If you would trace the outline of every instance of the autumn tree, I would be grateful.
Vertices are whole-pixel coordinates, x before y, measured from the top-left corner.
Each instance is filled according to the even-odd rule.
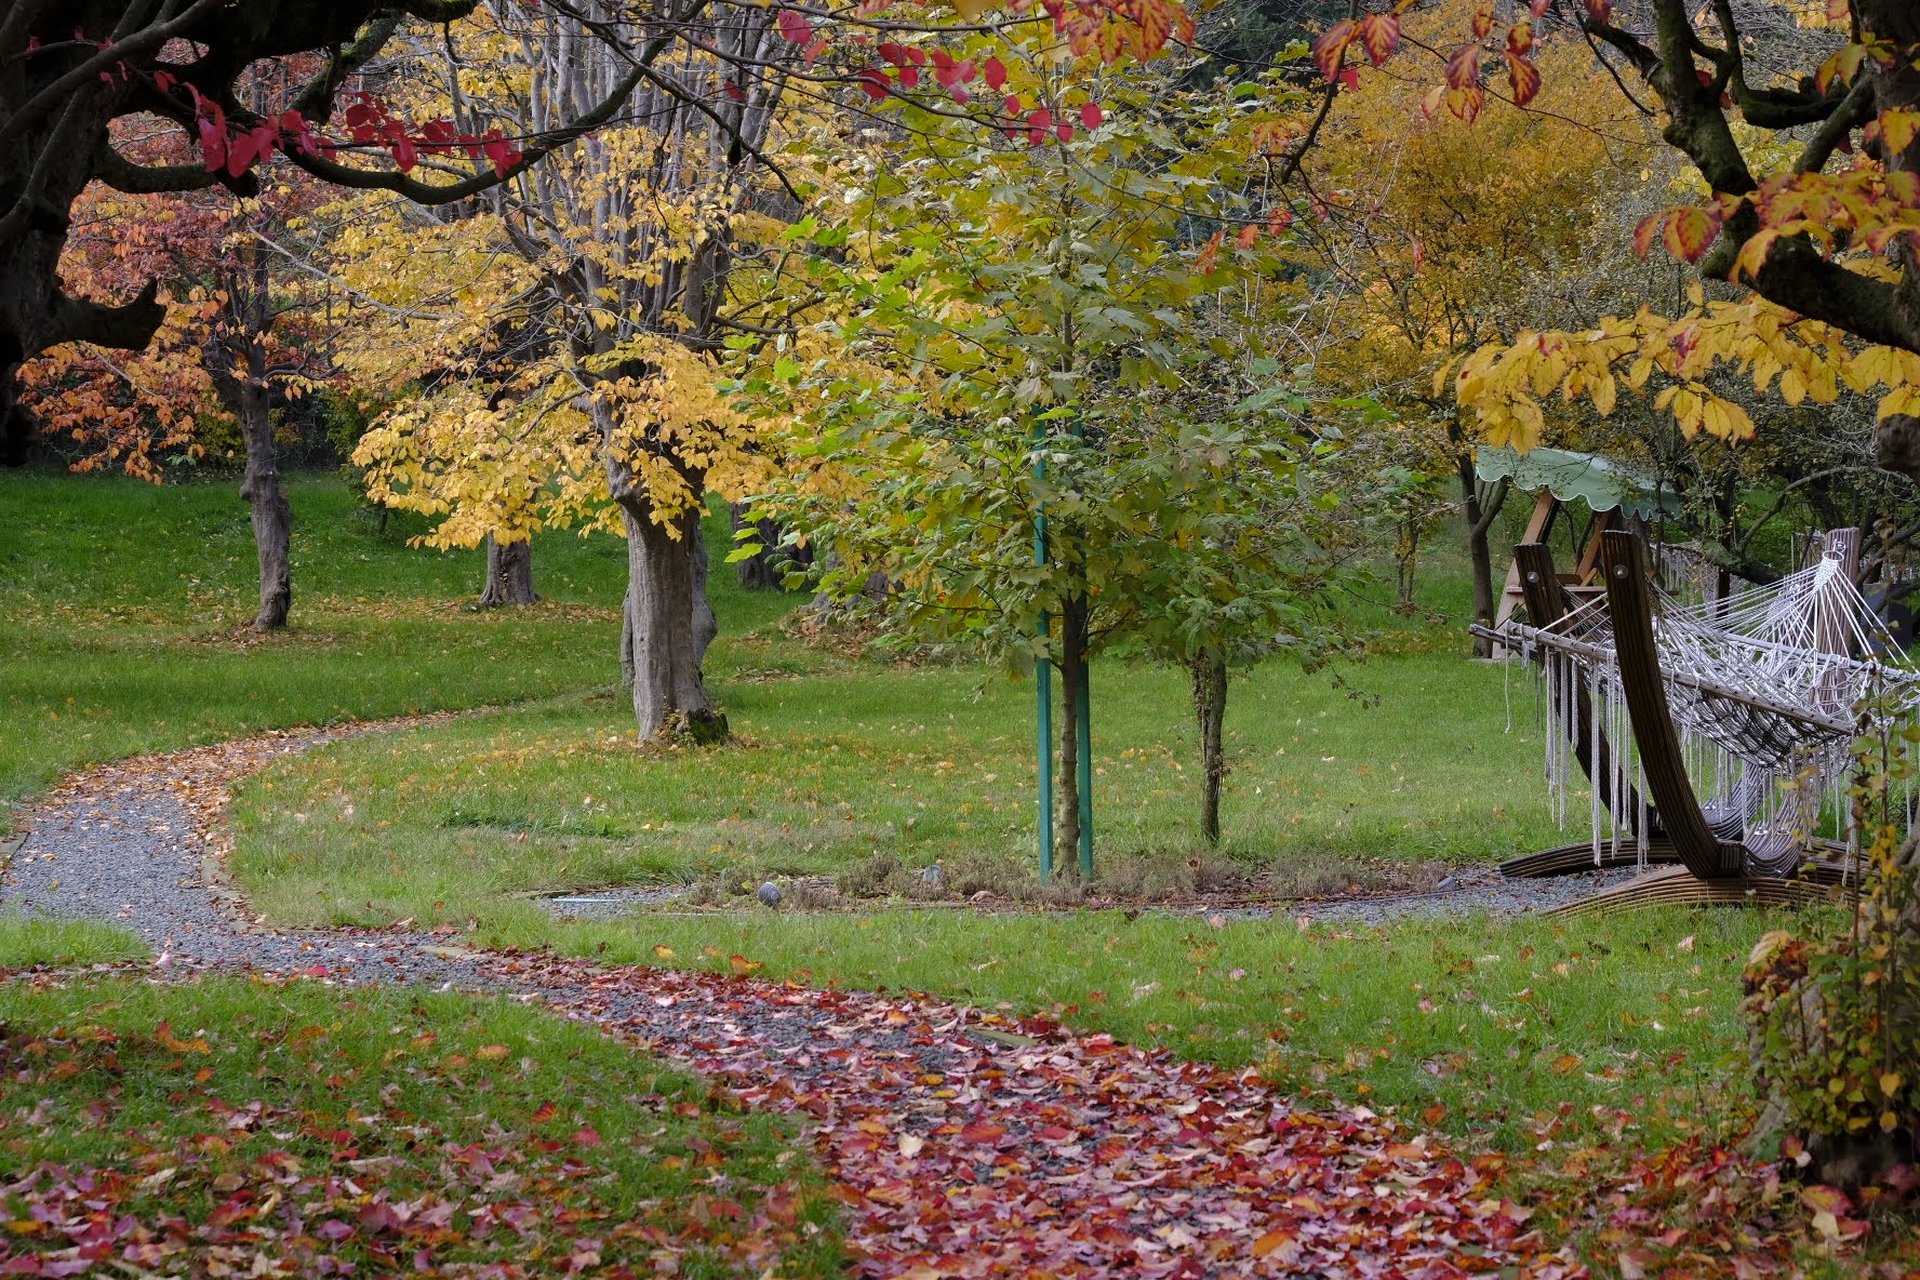
[[[1489,342],[1505,339],[1557,312],[1558,296],[1546,279],[1577,270],[1595,242],[1615,229],[1609,210],[1614,195],[1637,182],[1648,139],[1628,107],[1611,105],[1608,85],[1583,48],[1564,43],[1545,59],[1545,87],[1529,111],[1496,102],[1470,128],[1443,113],[1429,120],[1418,109],[1427,87],[1383,70],[1359,68],[1354,87],[1340,94],[1306,173],[1328,204],[1328,218],[1302,222],[1297,236],[1312,287],[1316,324],[1303,327],[1316,377],[1338,388],[1377,395],[1397,413],[1393,431],[1406,437],[1407,467],[1451,474],[1468,540],[1475,618],[1490,625],[1496,604],[1488,535],[1505,499],[1505,482],[1483,483],[1476,474],[1471,420],[1448,393],[1431,388],[1435,370]],[[1422,33],[1463,19],[1467,6],[1456,4],[1420,13]]]
[[[1499,86],[1486,84],[1487,42],[1504,36],[1505,88],[1522,104],[1537,95],[1541,78],[1532,58],[1535,21],[1554,16],[1598,52],[1622,91],[1658,119],[1663,140],[1687,161],[1699,183],[1686,199],[1641,219],[1634,240],[1643,255],[1659,249],[1698,271],[1670,316],[1647,306],[1579,331],[1547,328],[1483,347],[1459,365],[1454,391],[1487,436],[1526,445],[1537,438],[1546,396],[1582,399],[1607,416],[1624,393],[1643,394],[1685,434],[1746,441],[1757,433],[1754,417],[1718,380],[1735,376],[1790,406],[1832,404],[1846,391],[1878,399],[1878,458],[1890,470],[1920,479],[1920,78],[1920,8],[1891,0],[1832,0],[1824,5],[1711,3],[1537,0],[1499,23],[1492,3],[1477,9],[1432,93],[1431,107],[1471,118]],[[1891,1028],[1857,998],[1864,937],[1874,966],[1911,954],[1920,936],[1920,914],[1913,911],[1917,837],[1898,841],[1889,822],[1873,849],[1874,881],[1851,935],[1819,946],[1770,947],[1748,976],[1772,1007],[1790,1009],[1809,1036],[1797,1056],[1820,1064],[1870,1062]],[[1888,1106],[1884,1118],[1815,1112],[1815,1177],[1871,1179],[1888,1161],[1887,1135],[1911,1131],[1911,1118]],[[1355,47],[1387,57],[1398,40],[1398,14],[1373,13],[1332,26],[1316,47],[1322,71],[1337,84]],[[1867,1096],[1835,1069],[1820,1094]],[[1895,1072],[1873,1083],[1890,1101],[1911,1082]]]
[[[78,298],[108,297],[149,280],[165,282],[156,298],[168,317],[146,349],[122,355],[85,342],[63,344],[24,366],[21,377],[25,402],[84,449],[78,469],[111,467],[155,481],[163,478],[157,459],[171,452],[190,460],[205,453],[207,437],[237,425],[243,472],[240,494],[248,502],[261,584],[252,629],[266,631],[285,626],[292,601],[289,508],[280,479],[274,410],[329,376],[326,323],[304,277],[290,270],[275,242],[289,240],[289,225],[312,207],[313,184],[284,170],[268,175],[259,196],[242,199],[218,188],[134,198],[97,182],[75,204],[76,226],[62,258],[62,276]],[[166,139],[122,142],[122,151],[140,149],[149,163],[163,162]]]
[[[0,457],[18,462],[33,431],[14,394],[17,367],[33,354],[72,340],[123,350],[144,347],[165,317],[151,290],[114,305],[72,298],[60,286],[58,268],[75,198],[95,178],[135,195],[225,185],[241,196],[255,192],[254,165],[273,151],[325,181],[438,206],[471,198],[616,117],[638,86],[679,93],[673,61],[696,53],[706,32],[740,23],[769,6],[706,0],[580,6],[555,0],[513,10],[533,23],[556,23],[575,44],[602,43],[620,65],[593,101],[569,101],[569,114],[543,117],[539,129],[514,135],[495,125],[463,131],[443,117],[417,122],[390,111],[363,75],[411,20],[453,29],[474,15],[478,0],[327,1],[261,0],[238,6],[222,0],[18,0],[0,22],[0,174],[9,175],[0,192]],[[1042,0],[1041,12],[1023,11],[1012,22],[1049,24],[1076,53],[1095,51],[1104,59],[1149,55],[1193,25],[1176,0]],[[109,126],[132,117],[181,132],[200,152],[200,164],[148,166],[115,150]],[[880,98],[915,88],[906,74],[858,51],[829,65],[821,80],[860,79]],[[235,84],[263,60],[286,60],[302,74],[283,96],[263,105],[241,101]],[[811,11],[784,6],[770,11],[787,41],[819,52]],[[898,25],[870,7],[831,16],[861,45],[872,46],[872,31]],[[962,16],[972,22],[987,10],[978,0],[964,0]]]
[[[750,447],[755,428],[718,395],[714,351],[753,303],[734,276],[736,257],[752,256],[755,228],[772,225],[750,205],[774,180],[759,158],[773,124],[787,64],[801,52],[772,10],[727,10],[704,32],[702,52],[679,63],[672,85],[641,87],[628,100],[633,123],[607,127],[490,196],[484,210],[435,220],[388,201],[340,248],[340,277],[392,323],[373,323],[355,367],[388,380],[418,386],[363,438],[359,454],[376,497],[443,517],[432,538],[441,545],[516,544],[543,524],[618,527],[630,546],[623,652],[630,664],[636,721],[643,736],[682,731],[700,740],[725,735],[725,721],[703,682],[700,664],[714,628],[705,600],[706,553],[699,529],[709,489],[744,491],[740,476],[765,466]],[[472,49],[448,86],[448,107],[479,104],[530,131],[608,93],[626,65],[603,44],[570,39],[553,24],[512,27],[502,18],[490,50]]]

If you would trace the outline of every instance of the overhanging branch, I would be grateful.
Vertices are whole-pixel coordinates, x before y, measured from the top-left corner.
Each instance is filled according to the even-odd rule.
[[[115,349],[138,350],[147,346],[165,317],[165,307],[157,301],[158,281],[150,281],[138,297],[125,304],[114,306],[56,294],[46,347],[68,342],[81,341]]]

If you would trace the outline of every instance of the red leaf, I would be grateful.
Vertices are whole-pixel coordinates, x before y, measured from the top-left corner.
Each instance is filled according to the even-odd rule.
[[[1104,113],[1102,108],[1098,103],[1088,102],[1081,107],[1080,114],[1081,123],[1086,130],[1092,131],[1100,127],[1104,119]]]
[[[998,92],[1004,85],[1007,74],[1005,65],[996,57],[991,57],[984,64],[982,70],[986,85],[993,91]]]
[[[545,1101],[530,1116],[531,1123],[540,1124],[552,1118],[557,1112],[557,1107],[552,1101]]]
[[[1368,15],[1362,19],[1359,28],[1359,38],[1370,61],[1376,68],[1382,66],[1396,49],[1401,37],[1400,21],[1395,15],[1382,13]]]
[[[520,161],[523,153],[504,137],[498,129],[490,129],[482,140],[482,147],[497,177],[504,178],[509,168]]]
[[[908,64],[900,68],[897,73],[901,87],[909,90],[917,88],[920,82],[920,71],[917,65]]]
[[[1668,214],[1662,230],[1662,242],[1672,255],[1689,263],[1698,262],[1718,234],[1720,223],[1717,215],[1699,207],[1688,206],[1675,209]]]
[[[196,119],[205,167],[210,172],[217,172],[225,166],[227,159],[226,133],[223,126],[204,115]]]
[[[1471,20],[1471,29],[1474,40],[1484,39],[1491,30],[1494,18],[1493,6],[1489,0],[1483,0],[1476,8]]]
[[[1531,52],[1535,44],[1531,22],[1523,20],[1512,25],[1506,35],[1506,53],[1509,58],[1527,55]]]
[[[1074,134],[1074,127],[1071,121],[1063,119],[1055,124],[1055,133],[1062,142],[1070,142]]]
[[[1237,247],[1243,250],[1251,249],[1257,240],[1260,229],[1258,224],[1249,223],[1242,228],[1236,239]]]
[[[1515,105],[1524,107],[1536,96],[1541,86],[1541,74],[1535,64],[1529,59],[1509,52],[1507,56],[1508,78]]]
[[[883,59],[897,66],[903,66],[908,63],[909,57],[907,48],[899,43],[888,41],[877,46],[877,51]]]
[[[424,145],[422,149],[429,154],[441,155],[450,153],[458,134],[451,120],[436,119],[425,122],[420,129]]]
[[[983,1144],[996,1143],[1008,1133],[1007,1129],[998,1123],[982,1121],[967,1124],[961,1131],[960,1137],[967,1142]]]
[[[884,72],[877,67],[868,67],[860,73],[858,80],[861,88],[868,97],[876,101],[884,100],[889,94],[891,88]]]
[[[805,45],[813,39],[813,26],[806,16],[793,9],[783,8],[778,12],[777,23],[781,36],[790,42]]]
[[[1324,76],[1330,81],[1335,80],[1344,62],[1346,50],[1358,33],[1358,28],[1353,21],[1343,19],[1327,29],[1312,45],[1312,57]]]
[[[1589,17],[1595,22],[1606,23],[1610,21],[1612,10],[1611,0],[1584,0],[1584,6]]]
[[[1654,242],[1659,236],[1665,220],[1668,215],[1665,210],[1645,217],[1638,222],[1634,230],[1633,241],[1636,253],[1643,260],[1650,251]]]
[[[410,171],[417,163],[417,151],[411,139],[402,134],[390,144],[390,150],[398,167],[404,172]]]
[[[250,133],[237,133],[228,140],[226,156],[225,171],[231,177],[238,178],[245,174],[258,158],[253,137]]]
[[[1448,86],[1458,91],[1478,86],[1480,79],[1480,62],[1482,51],[1480,45],[1468,43],[1457,47],[1447,59],[1445,77]]]

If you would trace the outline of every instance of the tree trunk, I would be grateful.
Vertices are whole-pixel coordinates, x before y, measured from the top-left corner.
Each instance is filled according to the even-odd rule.
[[[485,609],[513,605],[530,605],[538,600],[533,586],[533,568],[530,539],[504,543],[490,534],[486,542],[486,578],[483,589],[475,603],[477,608]]]
[[[1220,796],[1225,771],[1223,741],[1223,728],[1228,692],[1228,672],[1225,661],[1204,656],[1194,662],[1192,668],[1195,707],[1199,726],[1204,783],[1202,810],[1202,835],[1210,846],[1217,846],[1220,838]]]
[[[1509,482],[1503,479],[1488,485],[1480,481],[1475,471],[1471,450],[1463,450],[1456,458],[1462,493],[1462,507],[1468,535],[1468,545],[1473,581],[1473,618],[1483,627],[1492,627],[1497,608],[1489,538],[1490,530],[1504,505],[1509,489]],[[1493,642],[1477,635],[1474,641],[1475,657],[1490,658],[1493,652]]]
[[[1081,837],[1081,798],[1079,782],[1079,742],[1077,729],[1082,698],[1086,687],[1086,651],[1088,631],[1088,609],[1084,598],[1068,602],[1061,615],[1062,655],[1059,666],[1062,691],[1062,717],[1060,725],[1060,776],[1057,788],[1059,814],[1056,829],[1056,859],[1059,866],[1078,867],[1078,854]]]
[[[623,687],[631,689],[634,683],[635,671],[632,589],[630,574],[630,582],[623,600],[622,623],[619,647],[619,663],[620,681]]]
[[[781,535],[780,527],[771,520],[751,520],[746,504],[733,504],[730,510],[732,528],[737,534],[750,528],[761,549],[753,555],[735,562],[740,586],[748,590],[783,590],[783,569],[780,562],[787,557],[779,546]]]
[[[1397,601],[1395,611],[1404,614],[1411,614],[1417,611],[1414,595],[1421,533],[1419,516],[1409,515],[1399,522],[1396,532],[1395,556]]]
[[[637,727],[643,739],[683,735],[700,743],[724,740],[728,733],[726,719],[705,690],[700,665],[701,644],[696,623],[696,594],[691,543],[697,538],[699,509],[684,513],[671,529],[654,520],[644,497],[627,496],[620,500],[628,538],[630,577],[625,609],[632,670],[632,698]]]
[[[696,666],[703,664],[706,651],[718,633],[718,624],[708,594],[711,564],[700,517],[705,513],[702,509],[694,512],[690,521],[690,533],[684,542],[691,578],[694,661]]]
[[[282,486],[270,412],[264,353],[257,342],[249,344],[245,353],[246,367],[236,395],[245,449],[245,466],[239,495],[249,503],[259,571],[259,607],[251,627],[260,633],[283,628],[287,624],[292,598],[289,552],[291,513]]]

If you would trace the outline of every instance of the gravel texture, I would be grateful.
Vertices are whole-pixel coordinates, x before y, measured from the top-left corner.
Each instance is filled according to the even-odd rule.
[[[1399,919],[1470,915],[1477,913],[1516,915],[1546,911],[1567,905],[1630,880],[1640,873],[1637,868],[1627,867],[1540,878],[1509,878],[1492,868],[1463,869],[1454,873],[1429,892],[1349,899],[1301,902],[1285,913],[1318,924],[1373,926]]]
[[[595,966],[545,955],[466,952],[446,937],[406,930],[270,931],[253,919],[222,873],[227,786],[242,773],[280,755],[335,740],[337,733],[272,734],[110,766],[69,779],[27,818],[31,830],[0,872],[0,909],[123,924],[154,946],[154,977],[239,966],[336,984],[378,980],[509,992],[603,1027],[647,1051],[715,1077],[747,1105],[800,1115],[843,1202],[847,1244],[858,1276],[910,1278],[1014,1275],[1040,1267],[1055,1277],[1401,1276],[1461,1280],[1472,1271],[1522,1271],[1538,1280],[1584,1275],[1580,1264],[1524,1225],[1528,1216],[1433,1136],[1411,1133],[1363,1107],[1304,1108],[1247,1074],[1198,1065],[1032,1020],[907,996],[811,989],[719,974]],[[1462,886],[1421,899],[1429,910],[1450,899],[1484,904],[1486,886]],[[1378,901],[1314,909],[1385,912],[1416,907]]]

